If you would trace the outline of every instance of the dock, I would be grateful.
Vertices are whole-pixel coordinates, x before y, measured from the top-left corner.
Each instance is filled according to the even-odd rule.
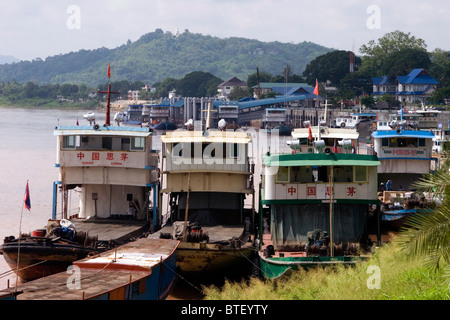
[[[79,268],[78,274],[76,270],[66,272],[62,272],[44,277],[19,285],[17,288],[13,287],[0,291],[0,297],[6,297],[15,296],[17,300],[81,300],[94,299],[109,300],[142,299],[154,300],[163,299],[168,295],[174,284],[176,261],[176,249],[179,242],[175,240],[142,238],[95,256],[87,258],[74,262],[73,266]]]

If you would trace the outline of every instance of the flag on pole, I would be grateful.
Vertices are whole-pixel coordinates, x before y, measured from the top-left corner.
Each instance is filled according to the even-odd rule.
[[[111,77],[110,64],[108,64],[108,72],[107,75],[109,79]]]
[[[318,97],[319,93],[319,90],[318,81],[316,78],[316,83],[315,88],[313,92],[313,94],[317,95]]]
[[[311,127],[309,124],[308,131],[308,139],[311,141],[313,141],[312,130],[311,132]]]
[[[332,150],[334,154],[335,153],[338,153],[337,145],[336,138],[334,141],[334,145]]]
[[[29,189],[28,181],[27,180],[26,188],[24,196],[24,207],[28,210],[32,209],[31,208],[30,194]]]

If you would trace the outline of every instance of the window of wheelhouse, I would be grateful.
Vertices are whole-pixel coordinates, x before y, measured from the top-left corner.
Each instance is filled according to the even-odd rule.
[[[145,145],[145,141],[144,137],[132,137],[131,140],[131,146],[130,150],[133,151],[144,151]]]
[[[402,137],[392,137],[390,138],[383,138],[382,141],[382,146],[387,146],[393,148],[408,148],[425,147],[425,140],[424,138]]]
[[[66,149],[75,149],[76,145],[76,136],[63,136],[63,148]]]
[[[276,183],[328,183],[330,180],[331,166],[280,166],[276,174]],[[368,181],[368,168],[365,166],[333,166],[333,181],[336,183],[359,183]]]

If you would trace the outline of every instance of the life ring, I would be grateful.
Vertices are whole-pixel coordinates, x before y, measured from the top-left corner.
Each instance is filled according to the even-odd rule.
[[[341,128],[344,128],[346,126],[345,122],[342,122],[340,125]]]

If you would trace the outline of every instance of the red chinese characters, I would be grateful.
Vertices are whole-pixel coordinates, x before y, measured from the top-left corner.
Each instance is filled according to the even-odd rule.
[[[353,197],[356,193],[356,187],[347,187],[347,196],[349,197]]]
[[[307,196],[316,196],[316,187],[307,187]]]
[[[92,159],[93,161],[97,161],[100,160],[100,153],[98,152],[93,152],[92,155]]]

